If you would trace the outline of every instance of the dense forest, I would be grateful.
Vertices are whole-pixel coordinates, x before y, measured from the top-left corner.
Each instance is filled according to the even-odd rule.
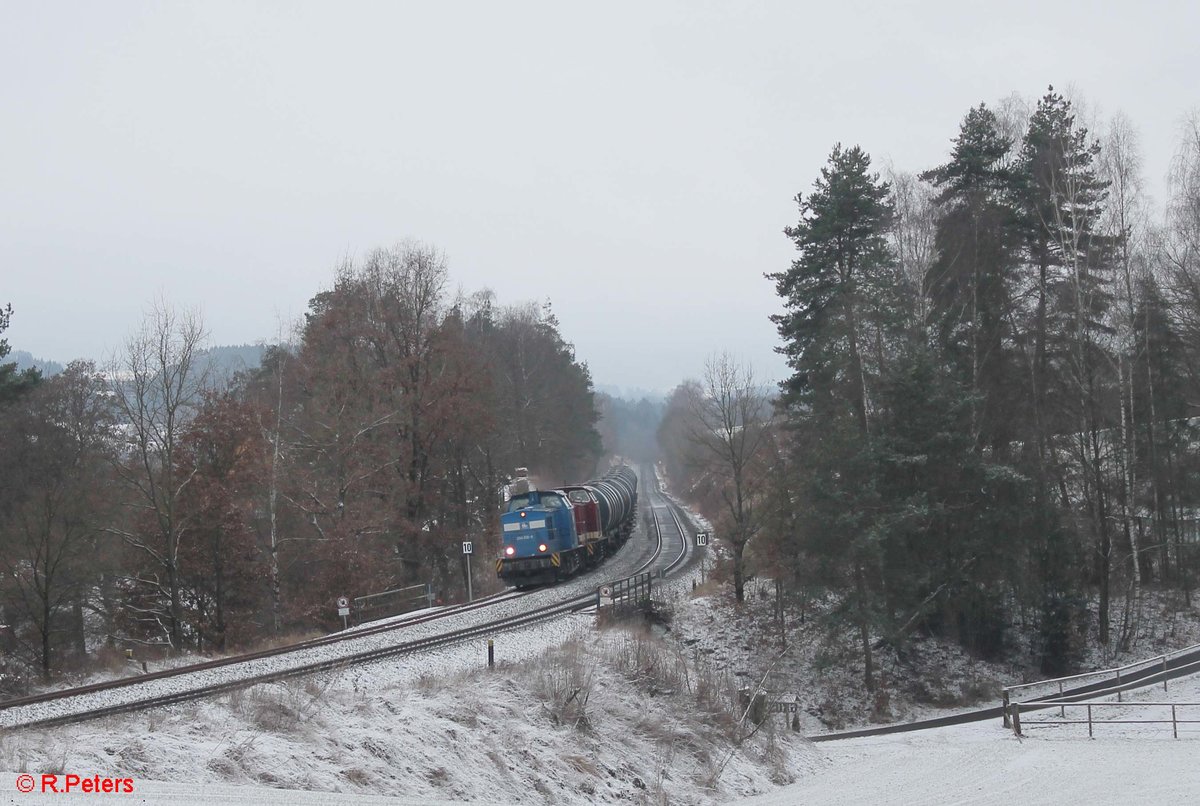
[[[22,660],[6,669],[6,683],[18,686],[21,666],[49,675],[75,666],[92,652],[141,644],[174,650],[226,650],[272,636],[334,624],[334,597],[362,595],[409,583],[431,583],[439,595],[455,595],[464,585],[460,540],[473,540],[492,557],[502,486],[517,465],[553,483],[576,482],[592,473],[602,452],[589,374],[561,334],[548,305],[496,306],[490,291],[453,299],[445,259],[432,248],[405,242],[338,267],[332,287],[315,295],[293,342],[268,348],[260,366],[230,376],[207,354],[201,317],[158,302],[109,368],[76,361],[50,378],[4,361],[10,347],[0,340],[0,619],[4,654]],[[495,576],[484,562],[476,566],[480,583]],[[0,333],[8,326],[12,309],[0,309]]]
[[[669,398],[660,432],[667,466],[719,525],[739,601],[747,573],[773,576],[781,596],[825,601],[830,632],[858,646],[866,689],[876,686],[875,654],[884,646],[900,651],[914,631],[951,639],[982,658],[1021,656],[1048,675],[1073,670],[1087,641],[1112,652],[1128,650],[1140,634],[1148,589],[1171,592],[1189,607],[1198,572],[1200,344],[1200,116],[1192,115],[1181,128],[1165,205],[1157,211],[1144,193],[1136,131],[1122,115],[1088,130],[1070,99],[1052,89],[1034,104],[979,105],[966,113],[945,163],[915,175],[876,172],[862,148],[836,145],[809,192],[796,197],[800,219],[785,232],[799,254],[791,266],[770,274],[784,309],[774,318],[792,374],[773,395],[764,393],[747,366],[716,355],[702,379],[685,383]]]

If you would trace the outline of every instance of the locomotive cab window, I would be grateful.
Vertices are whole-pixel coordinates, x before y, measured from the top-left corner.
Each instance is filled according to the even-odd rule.
[[[531,497],[528,495],[520,495],[512,497],[509,501],[507,511],[511,512],[516,511],[522,508],[530,506],[530,501]]]

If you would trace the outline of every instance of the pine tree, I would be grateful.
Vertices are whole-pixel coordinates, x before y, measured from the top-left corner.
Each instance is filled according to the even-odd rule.
[[[955,368],[956,376],[967,386],[974,398],[969,425],[978,448],[989,447],[996,453],[1006,452],[1012,440],[1011,427],[1020,401],[1016,389],[1009,323],[1017,264],[1013,223],[1015,216],[1009,201],[1012,176],[1004,165],[1012,143],[999,133],[996,115],[982,104],[968,112],[955,139],[950,162],[921,175],[941,191],[936,199],[941,215],[937,225],[936,243],[937,255],[926,282],[931,298],[938,353]]]
[[[1039,483],[1045,490],[1057,450],[1051,434],[1074,435],[1058,441],[1071,450],[1082,471],[1077,488],[1094,543],[1095,577],[1099,585],[1099,631],[1101,644],[1109,641],[1109,587],[1112,545],[1103,430],[1119,426],[1102,400],[1113,395],[1110,367],[1115,365],[1106,341],[1110,332],[1104,318],[1113,298],[1110,289],[1116,240],[1099,231],[1108,184],[1097,177],[1094,165],[1100,146],[1089,141],[1087,129],[1077,126],[1070,102],[1051,89],[1034,111],[1016,166],[1016,193],[1020,214],[1020,228],[1033,274],[1031,290],[1037,304],[1032,314],[1033,345],[1029,360]],[[1057,487],[1066,490],[1064,479],[1058,478]]]
[[[0,339],[0,405],[11,402],[36,385],[42,379],[38,370],[32,368],[18,372],[15,362],[3,363],[3,359],[9,354],[11,349],[6,339]],[[11,303],[0,308],[0,333],[4,332],[10,324],[12,312]]]
[[[1195,507],[1184,479],[1189,445],[1195,444],[1196,434],[1190,419],[1189,397],[1194,399],[1195,390],[1186,367],[1187,346],[1178,331],[1167,299],[1152,274],[1140,279],[1136,291],[1136,313],[1133,324],[1133,334],[1138,347],[1133,368],[1135,419],[1144,429],[1139,441],[1139,477],[1148,480],[1149,486],[1143,506],[1151,512],[1154,538],[1146,542],[1160,547],[1157,554],[1163,580],[1178,577],[1190,597],[1189,582],[1184,554],[1184,536],[1180,533],[1181,506]]]
[[[1051,377],[1065,371],[1071,372],[1074,385],[1087,385],[1091,347],[1097,343],[1097,336],[1106,330],[1102,317],[1112,299],[1110,289],[1115,240],[1098,231],[1108,184],[1097,177],[1094,164],[1100,145],[1089,142],[1087,130],[1076,125],[1070,102],[1052,89],[1039,103],[1031,119],[1014,172],[1018,227],[1033,275],[1029,286],[1037,303],[1032,315],[1032,379],[1035,416],[1042,427],[1038,436],[1078,424],[1053,418],[1051,394],[1063,394],[1067,390],[1051,388]]]
[[[770,274],[788,312],[771,317],[785,344],[780,350],[796,373],[783,384],[783,403],[788,406],[803,405],[831,414],[844,402],[849,402],[862,433],[869,433],[869,386],[866,350],[872,327],[877,328],[886,322],[889,303],[894,297],[892,259],[885,240],[891,216],[887,184],[870,172],[870,157],[857,146],[845,150],[838,144],[808,197],[796,196],[802,216],[796,226],[784,229],[801,254],[788,271]]]
[[[885,242],[892,212],[886,183],[870,172],[870,157],[857,146],[846,150],[837,145],[808,197],[797,196],[801,214],[798,224],[785,230],[801,253],[788,271],[771,275],[788,312],[772,317],[785,344],[780,349],[796,374],[782,384],[782,403],[801,433],[799,443],[811,468],[805,492],[813,511],[806,527],[811,552],[829,585],[841,591],[847,617],[856,626],[864,658],[864,679],[868,691],[875,687],[871,632],[880,622],[881,544],[871,515],[877,507],[871,450],[871,389],[884,361],[884,346],[903,338],[903,317],[898,315],[893,257]]]

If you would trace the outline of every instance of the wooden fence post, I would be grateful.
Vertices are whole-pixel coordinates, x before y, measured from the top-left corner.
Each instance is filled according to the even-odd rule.
[[[1012,720],[1012,727],[1015,735],[1019,737],[1022,736],[1020,720],[1020,702],[1014,702],[1011,706],[1012,712],[1011,716]]]
[[[1010,696],[1009,690],[1005,688],[1002,693],[1002,700],[1003,728],[1011,728],[1009,712]]]

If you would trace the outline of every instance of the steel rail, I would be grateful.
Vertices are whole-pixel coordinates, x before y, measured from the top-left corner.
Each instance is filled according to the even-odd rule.
[[[679,554],[663,571],[664,576],[670,573],[685,561],[688,555],[687,533],[677,513],[677,504],[656,491],[647,497],[651,499],[650,505],[651,515],[654,520],[656,532],[659,536],[660,547],[662,542],[660,525],[653,498],[657,497],[661,503],[658,505],[665,507],[670,514],[681,540],[681,549]],[[646,491],[650,492],[649,485]]]
[[[292,653],[350,641],[398,630],[494,605],[500,597],[509,596],[505,601],[528,595],[507,590],[478,599],[474,602],[449,606],[436,612],[350,631],[343,631],[278,647],[230,656],[123,678],[0,701],[0,712],[13,708],[136,685],[149,681],[158,680],[221,668],[227,666],[286,655]]]
[[[662,572],[664,576],[669,573],[681,563],[686,554],[686,537],[678,517],[669,504],[659,504],[665,507],[671,515],[675,526],[680,536],[682,545],[681,552]],[[659,552],[660,554],[663,546],[662,533],[662,527],[654,504],[652,502],[651,507],[651,514],[655,525],[655,529],[659,539]]]
[[[657,539],[657,544],[656,551],[651,559],[652,560],[642,567],[647,568],[661,556],[664,545],[663,542],[661,525],[653,504],[651,504],[651,516],[653,520]]]
[[[397,645],[360,652],[345,656],[185,690],[67,714],[21,721],[5,726],[9,729],[19,727],[46,727],[83,722],[114,715],[148,709],[211,696],[262,684],[369,663],[391,657],[449,645],[487,634],[496,634],[554,618],[592,606],[596,600],[596,595],[590,593],[576,596],[547,608]]]
[[[679,517],[674,504],[667,499],[666,504],[667,508],[670,513],[681,538],[681,547],[679,555],[670,563],[664,571],[664,575],[668,574],[685,562],[688,556],[688,540],[687,533]]]

